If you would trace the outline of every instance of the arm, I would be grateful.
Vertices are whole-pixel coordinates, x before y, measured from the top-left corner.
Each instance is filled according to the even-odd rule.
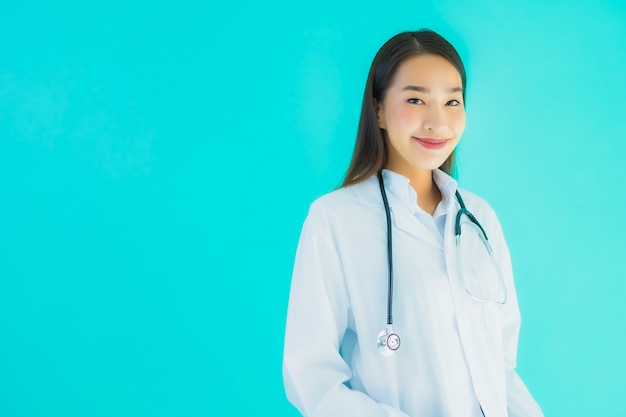
[[[508,293],[508,303],[502,307],[501,316],[502,331],[507,391],[507,406],[510,417],[543,417],[542,411],[515,370],[519,332],[521,321],[518,303],[514,284],[510,254],[499,223],[497,223],[497,228],[494,239],[497,246],[498,262],[502,271]]]
[[[342,339],[348,325],[350,305],[345,285],[339,252],[334,240],[326,217],[320,208],[314,205],[304,225],[300,239],[293,273],[286,328],[283,364],[284,385],[288,399],[305,416],[344,417],[350,415],[375,417],[380,416],[409,417],[400,411],[385,404],[378,403],[366,394],[350,389],[346,383],[351,377],[352,371],[339,352]]]

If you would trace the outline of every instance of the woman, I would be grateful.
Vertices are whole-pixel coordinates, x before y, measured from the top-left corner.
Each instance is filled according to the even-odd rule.
[[[355,149],[343,187],[318,199],[312,205],[302,231],[295,262],[286,327],[283,373],[287,396],[303,415],[312,416],[535,417],[543,414],[515,371],[517,343],[520,321],[509,254],[499,223],[491,207],[478,196],[457,188],[457,183],[450,175],[454,162],[454,150],[465,128],[465,71],[457,51],[443,38],[429,29],[395,35],[378,51],[368,75]]]

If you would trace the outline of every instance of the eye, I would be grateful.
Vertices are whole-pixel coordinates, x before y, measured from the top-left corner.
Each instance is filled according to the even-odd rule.
[[[421,99],[417,98],[411,98],[407,100],[409,102],[407,103],[416,104],[424,104],[424,103]]]
[[[455,99],[454,99],[447,102],[446,105],[453,106],[457,106],[461,105],[460,101]]]

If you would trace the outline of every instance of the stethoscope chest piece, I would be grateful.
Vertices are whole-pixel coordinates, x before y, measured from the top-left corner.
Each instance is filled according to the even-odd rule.
[[[393,330],[391,326],[389,326],[380,332],[378,336],[378,348],[380,353],[385,356],[389,356],[399,349],[400,345],[400,339],[398,335]]]

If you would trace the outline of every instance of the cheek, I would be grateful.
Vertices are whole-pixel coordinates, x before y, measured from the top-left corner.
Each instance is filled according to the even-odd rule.
[[[402,129],[410,125],[415,123],[415,114],[408,109],[404,107],[397,107],[393,109],[393,119],[392,123],[396,129]]]
[[[464,131],[466,124],[466,116],[464,111],[454,116],[450,121],[450,125],[455,132],[460,135]]]

